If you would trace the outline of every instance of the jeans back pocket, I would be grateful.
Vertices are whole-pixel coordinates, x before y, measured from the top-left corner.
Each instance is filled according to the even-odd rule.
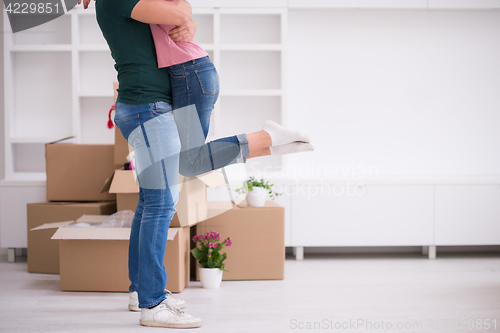
[[[210,95],[216,95],[219,91],[219,77],[216,69],[212,65],[211,67],[199,70],[195,70],[195,73],[199,81],[201,88],[203,94]]]

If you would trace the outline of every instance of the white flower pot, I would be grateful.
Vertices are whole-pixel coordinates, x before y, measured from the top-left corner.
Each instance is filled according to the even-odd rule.
[[[219,288],[221,284],[222,279],[223,271],[218,268],[199,268],[200,278],[201,283],[203,288],[208,288],[210,289]]]
[[[249,206],[258,207],[263,207],[268,196],[268,190],[262,187],[253,187],[252,191],[249,191],[247,194],[246,199]]]

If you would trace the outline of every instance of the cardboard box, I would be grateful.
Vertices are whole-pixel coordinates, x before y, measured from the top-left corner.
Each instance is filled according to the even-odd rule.
[[[31,231],[32,229],[53,221],[62,221],[75,220],[81,216],[86,214],[95,215],[110,215],[116,212],[116,202],[79,203],[71,202],[46,202],[42,203],[27,204],[28,243],[28,272],[33,273],[40,273],[59,274],[59,248],[58,243],[50,240],[56,229],[48,229]]]
[[[131,146],[130,148],[127,141],[123,136],[119,128],[115,125],[115,134],[114,157],[114,162],[117,169],[123,167],[124,164],[128,162],[126,158],[131,150]],[[114,102],[115,104],[118,96],[118,90],[119,85],[117,81],[113,83],[114,97]]]
[[[220,232],[222,240],[231,236],[232,242],[231,247],[224,247],[222,252],[226,252],[225,268],[228,272],[223,272],[223,280],[249,280],[284,279],[285,246],[284,241],[284,208],[272,201],[267,201],[264,207],[249,207],[245,201],[240,204],[243,208],[236,207],[232,208],[228,202],[208,202],[208,209],[209,219],[196,225],[196,234],[205,234],[211,231]],[[199,279],[198,269],[196,278]]]
[[[94,144],[76,144],[52,143],[45,146],[46,158],[46,169],[47,177],[46,188],[47,192],[46,196],[48,201],[115,201],[116,195],[109,193],[102,193],[100,192],[106,181],[116,168],[113,161],[114,145]]]
[[[45,224],[38,229],[57,229],[52,238],[58,241],[60,254],[60,273],[61,291],[106,291],[127,292],[131,282],[128,277],[128,248],[130,232],[130,228],[68,228],[74,221]],[[173,292],[179,292],[185,289],[189,281],[189,244],[190,238],[189,227],[185,228],[170,228],[169,230],[164,263],[168,276],[166,288]],[[83,216],[76,222],[98,223],[102,222],[102,216]]]
[[[206,186],[214,188],[224,184],[224,179],[217,172],[213,171],[194,177],[184,177],[179,174],[179,199],[176,207],[177,211],[171,222],[170,227],[181,227],[193,225],[206,219],[208,215]],[[117,194],[117,205],[118,211],[129,209],[135,212],[139,196],[139,187],[136,181],[135,172],[131,170],[116,170],[110,182],[109,188],[109,192]]]
[[[127,141],[123,136],[119,128],[115,125],[115,133],[114,156],[114,164],[115,164],[117,168],[123,167],[124,164],[128,162],[126,158],[131,150],[129,150],[129,145]]]

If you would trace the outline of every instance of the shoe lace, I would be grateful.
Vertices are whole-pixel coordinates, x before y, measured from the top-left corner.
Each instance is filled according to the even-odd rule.
[[[165,304],[166,308],[170,310],[173,313],[178,316],[182,316],[184,313],[184,311],[172,305],[167,302],[163,303]]]
[[[172,293],[167,289],[164,290],[167,292],[167,298],[164,303],[169,310],[171,310],[174,314],[179,315],[183,315],[184,313],[184,311],[177,307],[171,304],[170,305],[170,300],[172,300]]]

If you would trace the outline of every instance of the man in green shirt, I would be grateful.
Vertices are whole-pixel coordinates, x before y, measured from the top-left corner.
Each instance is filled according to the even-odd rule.
[[[172,106],[172,95],[169,75],[166,68],[158,68],[155,47],[149,23],[185,26],[191,21],[191,6],[185,1],[145,0],[97,0],[96,5],[97,21],[108,44],[118,73],[119,84],[115,122],[123,127],[125,122],[133,122],[133,127],[138,129],[139,134],[136,139],[133,133],[123,133],[129,141],[134,140],[134,149],[142,144],[152,145],[147,136],[141,135],[141,125],[160,115],[171,116]],[[202,320],[186,313],[179,309],[180,301],[172,298],[165,290],[167,278],[163,262],[169,225],[175,211],[175,203],[178,197],[178,189],[167,181],[173,178],[178,178],[178,167],[166,165],[162,162],[152,167],[158,167],[160,178],[164,178],[163,185],[156,188],[140,188],[139,199],[132,225],[129,250],[129,276],[132,283],[129,289],[132,301],[137,300],[138,304],[128,305],[131,310],[141,310],[140,325],[174,328],[193,328],[202,326]],[[176,152],[178,137],[176,128],[166,128],[159,126],[157,130],[163,133],[165,144],[163,148],[166,152]],[[120,119],[118,113],[130,112]],[[84,0],[85,8],[91,0]]]

